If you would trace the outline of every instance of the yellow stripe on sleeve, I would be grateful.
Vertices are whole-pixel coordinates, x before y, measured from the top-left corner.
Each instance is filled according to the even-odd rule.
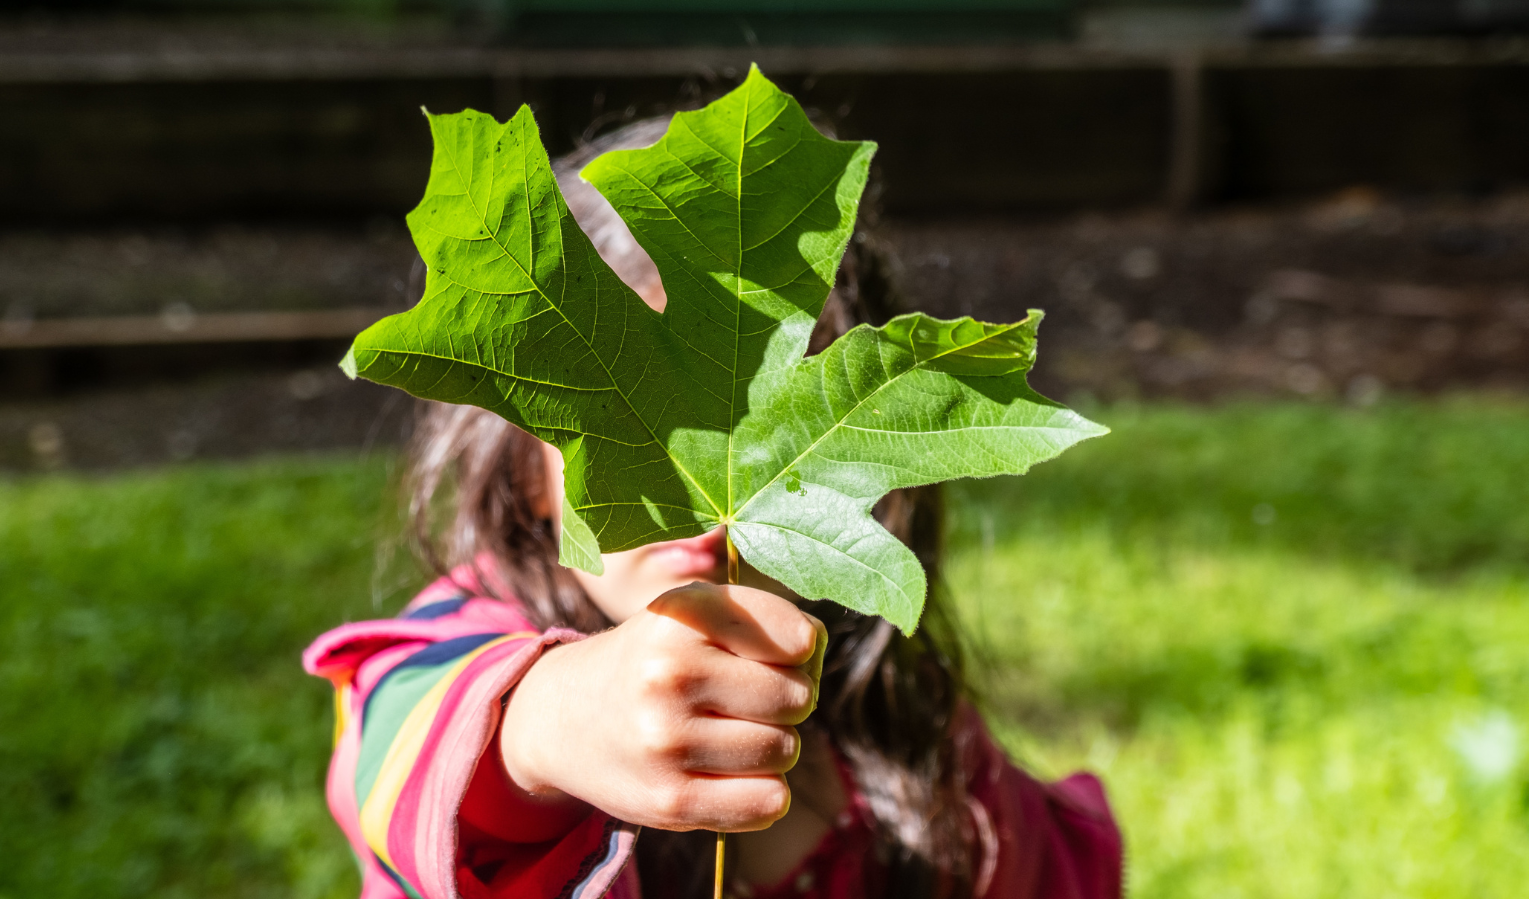
[[[416,763],[432,724],[447,692],[464,669],[483,653],[508,641],[538,637],[537,632],[522,632],[502,636],[486,643],[463,656],[420,700],[405,719],[389,748],[370,793],[360,812],[359,821],[364,839],[383,862],[396,870],[387,848],[388,828],[399,797]]]

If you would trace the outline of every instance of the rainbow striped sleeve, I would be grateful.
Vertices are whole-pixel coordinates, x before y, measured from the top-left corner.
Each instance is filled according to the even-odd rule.
[[[502,699],[547,645],[581,638],[571,631],[535,631],[512,604],[443,591],[438,583],[397,619],[349,624],[323,635],[304,655],[305,668],[335,683],[337,716],[336,745],[327,787],[330,807],[361,862],[364,899],[447,899],[507,896],[592,898],[627,893],[635,881],[623,874],[637,830],[596,812],[555,845],[505,846],[498,854],[518,860],[487,884],[463,863],[457,814],[473,774],[498,725]],[[473,855],[484,856],[484,846],[477,845]]]

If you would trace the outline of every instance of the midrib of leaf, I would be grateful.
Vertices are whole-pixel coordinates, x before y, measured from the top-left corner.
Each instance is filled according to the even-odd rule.
[[[1006,333],[1024,324],[1023,320],[996,334],[983,335],[982,339],[957,346],[919,361],[901,373],[889,378],[852,406],[795,458],[785,465],[746,500],[734,517],[740,517],[754,500],[816,449],[829,436],[839,430],[847,419],[887,388],[912,372],[922,369],[927,363],[986,341],[999,334]],[[729,472],[731,478],[731,466]]]
[[[727,506],[730,514],[734,505],[734,442],[736,430],[736,415],[739,378],[738,367],[741,350],[742,272],[744,265],[743,253],[742,202],[744,167],[744,155],[746,151],[748,122],[752,107],[753,91],[751,87],[749,94],[745,99],[740,127],[735,198],[735,229],[737,237],[735,284],[735,321],[733,330],[733,343],[732,388],[730,394],[728,422],[728,439],[726,463],[727,479]]]
[[[486,211],[479,207],[470,187],[463,194],[484,226],[484,231],[491,235],[491,240],[505,258],[512,262],[526,277],[546,303],[585,344],[611,383],[614,390],[649,434],[652,441],[712,506],[720,518],[723,514],[715,501],[698,481],[658,438],[655,431],[620,386],[614,375],[595,349],[589,339],[566,315],[552,299],[536,279],[509,251],[501,241],[499,233],[487,220]],[[528,224],[528,249],[534,255],[534,236],[530,230],[530,223],[534,222],[529,203],[529,180],[526,176],[527,168],[525,130],[522,124],[520,145],[521,151],[522,183],[526,185],[526,220]],[[446,154],[463,185],[470,185],[471,181],[463,176],[462,169],[454,152]],[[560,249],[560,257],[567,269],[566,249]],[[559,224],[563,221],[560,215]]]

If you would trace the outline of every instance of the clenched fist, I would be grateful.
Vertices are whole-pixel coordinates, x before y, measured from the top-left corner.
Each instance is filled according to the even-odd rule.
[[[505,771],[517,786],[541,798],[574,797],[630,823],[672,830],[748,831],[765,828],[786,813],[791,798],[783,775],[795,764],[801,746],[796,728],[814,709],[827,636],[823,624],[785,599],[758,589],[698,583],[668,591],[618,627],[583,641],[549,650],[527,673],[508,702],[499,745]]]

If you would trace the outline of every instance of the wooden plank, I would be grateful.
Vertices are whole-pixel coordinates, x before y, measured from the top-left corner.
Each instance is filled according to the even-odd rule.
[[[394,310],[354,308],[311,312],[197,314],[188,310],[171,310],[156,316],[91,317],[60,319],[0,321],[0,350],[142,345],[288,341],[350,338]]]
[[[1170,133],[1169,165],[1166,177],[1166,202],[1172,208],[1181,210],[1192,206],[1200,197],[1202,160],[1204,107],[1201,63],[1197,55],[1187,51],[1174,60],[1171,66],[1172,123]]]
[[[502,77],[548,78],[722,75],[725,79],[740,77],[752,61],[772,75],[846,73],[873,74],[1034,70],[1091,70],[1173,65],[1184,48],[1093,45],[1056,41],[968,46],[682,47],[565,50],[458,46],[245,46],[204,51],[191,48],[26,49],[0,40],[0,84],[156,83],[160,82],[417,80]],[[1514,40],[1360,39],[1339,48],[1304,40],[1213,44],[1197,49],[1207,65],[1234,68],[1440,67],[1529,64],[1529,44]]]
[[[1486,190],[1529,182],[1524,84],[1529,75],[1529,44],[1495,40],[1361,40],[1337,49],[1309,41],[1227,44],[1193,50],[1052,43],[1002,46],[703,47],[555,51],[484,47],[351,45],[231,46],[209,41],[92,52],[65,44],[32,46],[0,31],[0,226],[17,229],[130,221],[193,223],[257,219],[397,217],[416,203],[429,170],[430,142],[417,110],[483,109],[507,118],[522,101],[533,106],[546,148],[557,156],[613,121],[698,104],[734,83],[752,60],[847,137],[876,138],[887,215],[934,215],[1099,209],[1312,195],[1364,183],[1385,191]]]
[[[721,75],[725,78],[740,78],[752,62],[770,74],[881,73],[1109,69],[1164,63],[1162,54],[1111,50],[1050,42],[1033,44],[981,46],[726,47],[552,50],[454,48],[278,48],[207,52],[194,51],[18,52],[0,54],[0,84],[58,84],[387,79],[394,80],[517,76],[535,78]]]

